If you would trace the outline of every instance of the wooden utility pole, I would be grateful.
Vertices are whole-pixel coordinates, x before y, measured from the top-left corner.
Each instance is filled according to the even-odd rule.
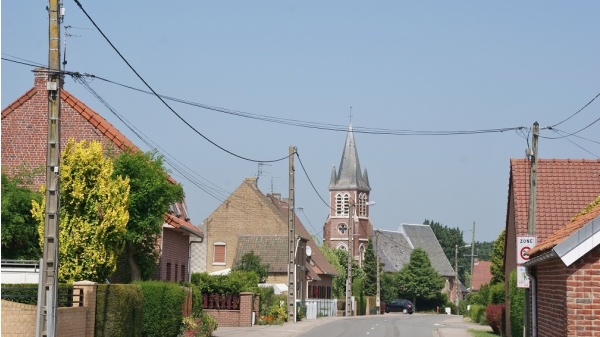
[[[530,169],[530,186],[529,205],[528,228],[528,235],[535,235],[536,231],[535,227],[536,227],[535,221],[536,215],[536,205],[537,183],[537,174],[538,152],[538,148],[539,126],[538,122],[533,123],[532,142],[532,147],[529,151],[530,161],[531,162]]]
[[[536,214],[537,182],[538,145],[539,131],[539,123],[535,122],[533,125],[532,136],[532,146],[527,153],[530,159],[530,180],[528,221],[528,225],[527,229],[528,235],[535,236],[536,234]],[[530,315],[531,305],[531,296],[530,289],[526,287],[525,291],[524,330],[524,336],[529,337],[531,334],[531,319]]]
[[[456,275],[455,282],[455,293],[456,313],[458,316],[459,312],[459,290],[460,284],[458,276],[458,246],[456,243],[455,248],[455,271]]]
[[[470,270],[471,274],[470,279],[470,290],[472,293],[473,289],[473,273],[474,267],[475,247],[475,220],[473,223],[472,233],[471,248],[471,266]]]
[[[294,163],[295,147],[291,146],[289,148],[289,191],[288,214],[288,248],[289,252],[288,267],[288,322],[296,322],[296,274],[297,270],[296,261],[296,243],[294,215]]]
[[[44,237],[44,243],[38,292],[36,332],[36,337],[47,336],[55,337],[58,290],[58,276],[59,226],[59,214],[60,204],[59,200],[60,152],[60,98],[62,78],[60,64],[60,25],[62,17],[62,2],[58,0],[49,0],[48,12],[49,18],[49,37],[48,80],[47,84],[48,98],[46,174]]]
[[[376,307],[378,311],[377,314],[379,314],[381,309],[380,308],[381,303],[380,296],[381,292],[380,285],[380,260],[379,253],[378,234],[379,230],[375,230],[375,243],[376,265],[376,283],[377,281],[376,288]]]
[[[353,232],[353,215],[354,203],[352,199],[350,199],[349,210],[348,240],[347,278],[346,283],[346,302],[345,313],[346,317],[352,316],[352,274],[353,252],[353,247],[354,243],[353,236],[354,236]]]

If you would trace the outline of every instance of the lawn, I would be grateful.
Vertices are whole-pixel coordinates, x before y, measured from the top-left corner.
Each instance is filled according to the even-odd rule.
[[[486,331],[470,329],[470,330],[467,331],[473,336],[476,337],[496,337],[499,336],[490,331]]]

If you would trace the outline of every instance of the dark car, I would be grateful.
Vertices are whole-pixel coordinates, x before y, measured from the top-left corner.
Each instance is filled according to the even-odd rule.
[[[408,300],[404,299],[395,299],[385,304],[385,311],[386,313],[393,312],[402,312],[405,314],[413,314],[414,310],[414,306],[412,302]]]

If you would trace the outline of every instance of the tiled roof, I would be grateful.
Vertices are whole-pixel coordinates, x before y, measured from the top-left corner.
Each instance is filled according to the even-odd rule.
[[[600,193],[600,160],[539,159],[537,175],[536,222],[536,233],[538,243],[542,242],[553,233],[565,226],[571,218],[592,202]],[[526,235],[529,209],[529,194],[530,162],[526,159],[511,159],[510,181],[509,186],[510,192],[514,197],[514,204],[516,235]]]
[[[380,258],[384,265],[384,271],[394,272],[398,271],[406,264],[410,261],[410,256],[413,250],[417,248],[423,249],[427,254],[431,262],[433,268],[442,276],[454,276],[455,272],[443,251],[431,227],[427,225],[422,225],[402,224],[397,231],[393,231],[377,230],[377,239],[380,249],[374,249],[380,254]]]
[[[564,227],[556,231],[545,240],[534,247],[529,253],[531,257],[538,256],[550,250],[593,220],[600,216],[600,196],[598,196],[594,203],[592,208],[585,214],[574,217],[573,220]]]
[[[288,240],[287,236],[279,235],[241,235],[238,239],[236,254],[233,265],[236,266],[240,263],[242,257],[251,252],[260,257],[263,264],[269,264],[269,273],[287,273],[288,269],[288,263],[287,259],[288,253]]]
[[[335,269],[328,261],[320,250],[319,248],[296,214],[295,215],[294,222],[296,231],[296,235],[300,236],[308,240],[307,244],[310,246],[313,253],[311,258],[315,264],[315,270],[321,274],[338,275],[337,271]],[[271,194],[267,195],[267,196],[278,209],[282,216],[287,220],[288,203],[278,198]]]
[[[329,188],[332,189],[357,189],[363,191],[370,191],[370,189],[367,172],[365,169],[364,176],[361,172],[360,164],[351,124],[348,131],[342,156],[338,173],[335,173],[335,166],[333,170]]]
[[[441,276],[454,276],[455,272],[447,258],[440,244],[431,227],[427,225],[417,224],[402,224],[399,229],[405,233],[409,241],[413,246],[415,248],[420,248],[426,251],[431,261],[432,265]]]
[[[487,284],[491,281],[492,277],[491,270],[491,261],[476,261],[473,266],[472,287],[471,285],[472,291],[478,291],[482,285]]]
[[[67,91],[63,89],[61,91],[61,103],[69,105],[107,138],[111,140],[116,147],[122,150],[129,149],[135,151],[141,151],[134,144],[109,122],[100,115]],[[8,106],[2,112],[2,120],[33,97],[41,90],[45,90],[46,79],[44,70],[34,71],[35,79],[35,86]],[[179,228],[189,233],[203,238],[203,233],[195,226],[186,219],[180,218],[170,214],[165,214],[165,222],[176,228]],[[176,184],[177,182],[169,176],[168,178],[171,183]]]

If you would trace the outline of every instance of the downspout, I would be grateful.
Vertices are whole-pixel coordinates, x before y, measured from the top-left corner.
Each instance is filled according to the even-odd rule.
[[[537,279],[533,276],[529,267],[525,267],[525,272],[528,277],[530,281],[531,293],[531,319],[532,337],[537,337]]]

